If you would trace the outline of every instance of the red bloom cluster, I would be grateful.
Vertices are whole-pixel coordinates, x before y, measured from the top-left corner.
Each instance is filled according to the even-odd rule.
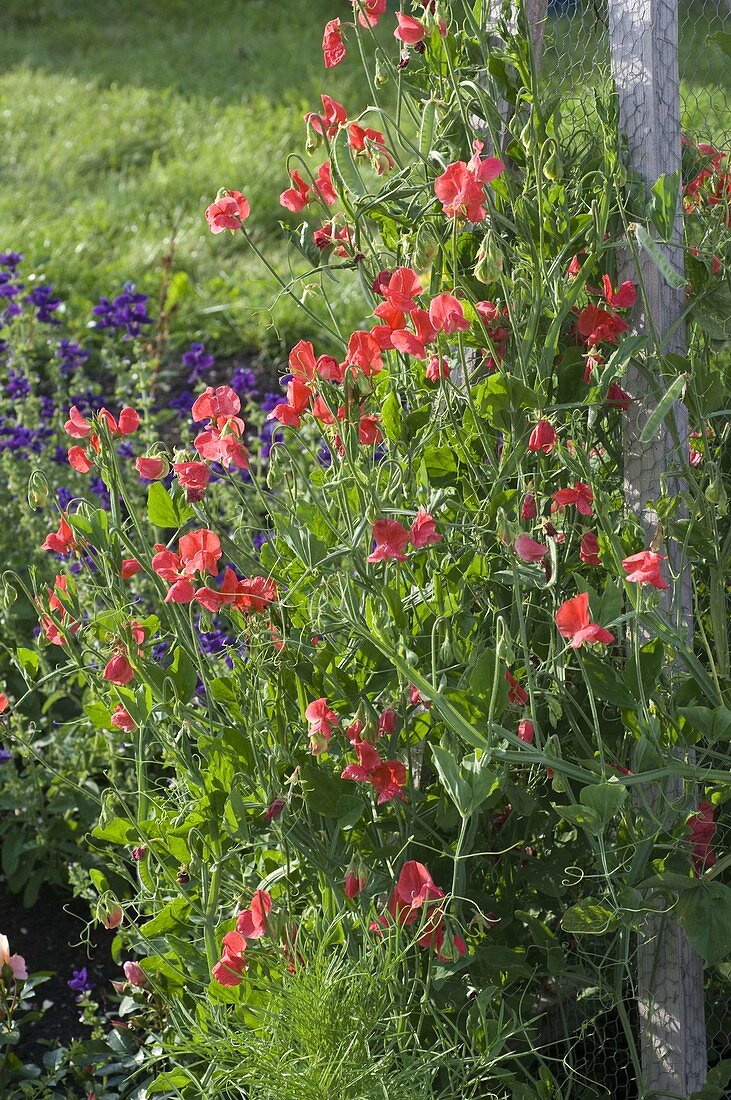
[[[69,418],[64,426],[67,434],[75,439],[88,439],[88,447],[72,446],[68,452],[69,463],[79,473],[88,473],[94,465],[94,456],[100,451],[100,443],[98,433],[91,422],[81,414],[78,407],[74,405],[69,409]],[[101,408],[96,415],[97,422],[106,424],[111,436],[127,436],[136,432],[140,424],[139,414],[132,407],[126,406],[121,411],[117,420],[106,408]]]
[[[80,628],[80,623],[73,621],[66,622],[68,612],[59,598],[57,592],[68,592],[68,576],[58,574],[55,578],[53,587],[47,590],[49,599],[48,604],[49,612],[40,614],[39,623],[41,631],[47,640],[54,645],[61,646],[65,645],[65,637],[60,627],[65,624],[65,629],[74,636]]]
[[[360,720],[352,722],[346,731],[346,735],[358,758],[358,763],[347,765],[341,773],[341,778],[360,783],[371,783],[378,795],[377,804],[383,804],[398,798],[406,799],[403,791],[406,781],[406,769],[403,763],[397,760],[383,760],[372,742],[363,739],[362,735],[365,727]],[[389,708],[382,713],[375,736],[376,743],[384,734],[394,733],[396,726],[396,713]]]
[[[65,515],[62,512],[57,530],[49,534],[41,545],[41,549],[52,551],[61,555],[67,555],[77,548],[77,543],[74,535]]]
[[[330,141],[334,139],[342,126],[347,126],[349,146],[354,155],[361,156],[369,161],[375,172],[380,175],[392,168],[394,164],[393,158],[386,147],[384,135],[380,131],[362,126],[357,122],[348,120],[346,108],[327,94],[321,94],[323,109],[322,113],[311,112],[305,115],[304,119],[309,131],[308,150],[315,149],[321,136],[325,136]]]
[[[643,551],[625,558],[622,562],[622,566],[627,576],[627,581],[643,585],[649,585],[661,590],[669,588],[668,582],[664,580],[660,573],[661,563],[666,560],[666,556],[650,551]]]
[[[635,286],[630,280],[624,281],[615,292],[610,277],[605,274],[602,278],[603,296],[606,304],[604,308],[590,302],[579,314],[577,324],[577,332],[590,349],[601,343],[616,344],[619,336],[629,330],[629,324],[615,311],[629,309],[634,305],[636,298]]]
[[[311,702],[306,709],[305,714],[309,727],[310,748],[313,755],[319,755],[327,751],[332,734],[332,727],[338,723],[339,719],[337,715],[329,706],[326,698],[322,697]]]
[[[434,189],[447,217],[474,222],[484,221],[486,214],[485,206],[486,198],[484,187],[500,175],[505,169],[505,164],[496,157],[480,157],[484,143],[476,140],[473,144],[473,155],[469,162],[460,161],[450,164],[442,175],[436,179]]]
[[[410,543],[416,549],[437,543],[443,538],[436,530],[434,518],[424,509],[420,507],[409,531],[398,521],[387,519],[378,520],[373,525],[373,538],[376,545],[367,560],[372,563],[387,560],[406,561],[405,548]]]
[[[255,890],[250,906],[237,915],[236,930],[224,935],[222,941],[222,959],[211,969],[215,981],[221,985],[235,987],[241,983],[243,973],[249,968],[245,956],[248,941],[259,939],[266,933],[269,915],[272,907],[272,898],[266,890]]]
[[[248,451],[241,441],[245,428],[245,422],[237,416],[241,408],[241,402],[234,390],[226,386],[214,388],[208,387],[193,403],[191,414],[195,422],[208,422],[207,427],[195,437],[194,446],[203,459],[218,462],[227,469],[233,466],[244,469],[248,468]]]
[[[227,229],[234,231],[241,228],[244,221],[250,216],[250,206],[244,195],[239,191],[222,188],[219,192],[215,201],[209,205],[205,212],[205,216],[212,233],[219,234]]]
[[[239,579],[232,569],[226,567],[219,590],[202,586],[196,589],[191,578],[197,575],[216,575],[222,552],[218,536],[210,530],[201,529],[180,537],[177,553],[161,544],[156,544],[151,566],[156,574],[171,584],[164,602],[189,603],[196,601],[210,612],[217,612],[226,605],[244,613],[262,613],[278,596],[277,586],[273,580],[261,576]]]
[[[689,214],[705,206],[711,207],[721,204],[726,205],[725,224],[731,226],[731,166],[728,153],[720,151],[707,144],[702,144],[697,147],[699,153],[707,159],[701,170],[684,189],[684,207]]]
[[[326,161],[319,166],[313,186],[308,185],[299,172],[294,170],[289,173],[293,186],[284,191],[280,196],[280,204],[294,213],[299,213],[311,202],[313,197],[318,198],[328,206],[335,204],[337,199],[332,183],[330,162]]]
[[[118,686],[124,686],[131,682],[135,674],[134,669],[129,659],[127,643],[120,639],[114,645],[113,652],[103,671],[103,678],[109,682]],[[146,634],[145,628],[139,622],[132,621],[127,625],[136,646],[138,655],[142,654],[141,646],[145,640]]]
[[[556,613],[556,623],[560,634],[570,640],[570,647],[577,649],[584,644],[609,643],[615,640],[614,636],[604,628],[592,622],[589,613],[589,598],[588,593],[582,593],[564,602]]]
[[[419,921],[420,927],[417,943],[422,947],[436,950],[438,959],[443,962],[455,961],[466,953],[466,944],[461,936],[449,933],[445,928],[443,909],[438,903],[446,897],[445,892],[435,884],[426,866],[417,861],[408,861],[403,866],[388,903],[388,917],[384,914],[371,924],[371,930],[378,932],[393,923],[401,927],[410,927]]]

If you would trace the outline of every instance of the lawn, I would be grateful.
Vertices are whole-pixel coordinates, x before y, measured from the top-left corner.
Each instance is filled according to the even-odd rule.
[[[224,354],[250,349],[275,359],[303,333],[301,312],[286,298],[271,308],[277,292],[270,277],[240,241],[210,237],[201,214],[221,185],[244,189],[252,204],[251,229],[275,266],[286,266],[277,196],[286,185],[285,152],[304,146],[303,112],[317,105],[322,89],[359,109],[369,98],[356,57],[335,71],[325,72],[319,48],[319,27],[335,14],[349,16],[345,0],[210,0],[204,5],[185,0],[5,0],[0,15],[0,248],[23,250],[30,264],[53,280],[76,314],[85,319],[98,296],[115,292],[130,278],[154,296],[159,290],[162,259],[175,237],[175,268],[189,276],[188,291],[181,302],[174,335],[179,344],[202,337]],[[681,35],[685,120],[688,131],[725,143],[731,138],[727,60],[717,46],[705,43],[710,28],[721,29],[719,5],[682,4]],[[577,88],[577,104],[603,53],[605,34],[601,15],[581,4],[550,17],[545,58],[546,69]],[[348,311],[348,288],[339,290],[341,309]]]
[[[160,283],[161,260],[175,234],[175,267],[190,276],[190,289],[176,327],[181,341],[203,335],[224,351],[248,347],[271,352],[297,335],[297,309],[290,303],[277,310],[277,329],[268,310],[275,294],[269,278],[240,241],[210,237],[202,213],[221,185],[244,189],[252,204],[251,228],[275,265],[283,261],[278,196],[286,185],[286,151],[304,147],[303,112],[319,105],[319,92],[327,90],[345,103],[364,104],[368,98],[357,63],[326,74],[322,64],[317,30],[332,14],[333,0],[292,0],[276,5],[267,0],[216,0],[202,5],[185,0],[4,0],[0,14],[0,198],[1,247],[22,250],[33,267],[43,270],[84,317],[98,296],[116,291],[130,278],[154,295]],[[201,310],[230,301],[237,305],[213,314]]]

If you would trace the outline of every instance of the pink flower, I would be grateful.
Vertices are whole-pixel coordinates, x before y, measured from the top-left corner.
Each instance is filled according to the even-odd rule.
[[[210,469],[207,464],[197,461],[186,461],[173,464],[173,470],[178,482],[186,491],[186,500],[190,503],[198,502],[203,499],[210,479]]]
[[[344,881],[344,889],[346,897],[352,900],[356,898],[362,891],[366,885],[368,880],[368,876],[359,860],[356,864],[351,866],[346,873]]]
[[[126,980],[132,985],[139,988],[144,987],[147,983],[148,979],[144,971],[140,965],[133,961],[128,961],[123,964],[123,970]]]
[[[323,109],[322,114],[309,113],[304,116],[304,121],[315,134],[324,134],[330,139],[335,137],[340,126],[347,122],[347,114],[344,107],[327,94],[321,94]]]
[[[521,505],[520,518],[524,521],[528,521],[537,517],[537,509],[535,499],[532,493],[528,492],[524,497]]]
[[[592,302],[579,313],[577,325],[578,332],[589,347],[604,342],[616,345],[619,336],[629,329],[629,325],[617,315],[602,309]]]
[[[415,299],[423,293],[423,287],[417,274],[413,269],[405,267],[399,267],[392,273],[383,292],[387,302],[392,308],[404,313],[409,313],[416,308],[417,303]]]
[[[622,411],[627,411],[632,403],[632,399],[629,393],[620,387],[616,382],[612,381],[609,386],[607,393],[606,404],[611,407],[620,409]]]
[[[107,930],[114,930],[122,924],[124,915],[123,911],[119,905],[113,904],[107,910],[100,921]]]
[[[167,463],[165,459],[160,457],[138,457],[135,461],[135,468],[142,478],[149,480],[159,480],[165,476],[167,468]]]
[[[578,481],[571,487],[558,490],[553,496],[553,500],[557,508],[574,505],[579,513],[586,516],[593,515],[593,494],[591,488],[585,483]]]
[[[581,561],[586,565],[597,566],[601,564],[599,554],[599,546],[597,536],[592,532],[585,532],[581,539],[579,552]]]
[[[338,716],[328,705],[326,697],[322,697],[311,702],[306,709],[305,716],[308,722],[311,751],[313,755],[319,755],[326,751],[332,734],[332,726],[338,722]]]
[[[367,741],[361,740],[354,744],[355,751],[358,758],[358,764],[351,764],[346,766],[341,773],[341,778],[356,782],[366,782],[371,781],[373,775],[382,762],[380,755],[375,747]]]
[[[334,205],[337,201],[337,196],[332,184],[331,171],[331,165],[328,160],[318,167],[313,189],[324,202],[328,206]]]
[[[272,907],[272,900],[270,894],[264,890],[256,890],[253,895],[252,900],[248,908],[239,913],[236,924],[237,930],[246,940],[256,940],[265,934],[269,915]]]
[[[217,983],[225,986],[234,987],[241,984],[243,973],[249,968],[245,958],[246,940],[244,936],[236,930],[225,934],[222,941],[222,958],[212,969],[212,975]]]
[[[432,301],[429,307],[429,317],[434,328],[447,334],[469,329],[470,323],[464,316],[463,308],[461,303],[455,296],[445,293],[436,296]]]
[[[378,794],[377,804],[381,805],[398,797],[405,800],[403,789],[406,782],[406,769],[403,763],[397,760],[390,760],[381,762],[371,775],[371,781]]]
[[[290,177],[294,186],[281,193],[280,198],[280,204],[291,211],[296,213],[302,211],[308,204],[310,200],[310,188],[298,171],[294,170],[290,172]]]
[[[634,304],[636,299],[636,292],[634,284],[629,280],[625,280],[616,292],[612,289],[611,278],[606,274],[602,276],[602,284],[604,292],[604,297],[609,305],[619,309],[631,308]]]
[[[399,522],[389,519],[377,520],[373,525],[373,537],[376,543],[374,550],[368,557],[368,562],[378,562],[384,560],[406,561],[405,549],[410,539],[410,533]]]
[[[221,556],[222,552],[219,538],[215,533],[207,529],[199,529],[181,537],[178,543],[183,575],[191,576],[198,572],[215,574],[218,568],[217,564]]]
[[[509,685],[508,696],[508,701],[515,705],[523,706],[527,704],[529,700],[528,694],[517,679],[514,676],[510,670],[506,670],[505,675],[505,679]]]
[[[416,861],[409,861],[403,865],[389,903],[389,913],[402,926],[409,926],[419,919],[421,909],[429,906],[432,902],[443,899],[445,895],[444,891],[436,886],[426,866]]]
[[[421,20],[399,12],[397,13],[398,27],[394,32],[394,36],[406,45],[414,46],[422,42],[426,33],[424,25]]]
[[[205,211],[205,216],[212,233],[218,234],[227,229],[234,231],[242,227],[243,222],[250,216],[250,206],[244,195],[240,192],[235,190],[229,191],[222,188],[217,198]]]
[[[697,811],[689,817],[687,824],[689,831],[689,838],[691,845],[692,860],[696,874],[700,876],[703,870],[714,865],[716,861],[716,855],[712,847],[712,843],[716,830],[716,825],[714,821],[714,809],[711,803],[702,800]]]
[[[499,159],[492,157],[481,159],[480,154],[484,144],[476,140],[473,145],[474,154],[469,163],[459,161],[449,165],[445,171],[435,182],[435,194],[442,204],[444,213],[451,218],[465,219],[472,222],[482,222],[485,217],[485,198],[484,185],[496,178],[504,171],[505,166]]]
[[[440,542],[443,538],[436,530],[436,521],[424,508],[420,508],[417,513],[410,530],[409,535],[409,539],[412,545],[417,549]]]
[[[534,743],[535,731],[534,723],[528,719],[523,719],[518,723],[517,735],[520,740],[529,745]]]
[[[330,69],[337,66],[347,57],[347,51],[343,41],[341,29],[341,22],[340,18],[334,18],[327,23],[324,29],[322,48],[325,67]]]
[[[627,575],[627,581],[644,585],[649,585],[661,590],[669,588],[669,584],[663,578],[660,573],[661,563],[666,560],[666,556],[650,551],[643,551],[626,558],[622,561],[622,566]]]
[[[112,726],[128,733],[133,731],[136,727],[136,723],[124,706],[120,703],[111,715],[110,722]]]
[[[268,824],[280,816],[286,806],[286,800],[282,798],[276,798],[268,806],[263,815],[264,821]]]
[[[550,454],[554,447],[557,441],[557,434],[555,429],[551,423],[545,420],[540,420],[533,429],[530,435],[528,446],[528,450],[532,452],[542,451],[546,455]]]
[[[346,358],[343,365],[347,367],[356,368],[351,373],[356,374],[359,370],[366,378],[380,373],[383,367],[381,349],[374,337],[368,332],[358,330],[352,334],[349,340]]]
[[[119,653],[111,657],[104,669],[103,674],[103,678],[112,683],[119,686],[123,686],[131,682],[134,677],[134,670],[125,654]]]
[[[4,934],[0,934],[0,973],[6,965],[10,968],[13,977],[15,981],[25,981],[28,976],[26,965],[24,958],[17,954],[10,955],[9,940]]]
[[[525,534],[521,533],[516,538],[514,544],[514,551],[523,562],[532,563],[540,562],[549,552],[549,548],[546,546],[537,542]]]
[[[598,643],[609,643],[615,640],[614,635],[600,626],[591,622],[589,614],[589,598],[588,593],[582,593],[564,602],[556,613],[556,623],[560,634],[564,637],[569,638],[571,647],[577,649],[585,643],[593,644]]]
[[[94,460],[88,457],[85,450],[80,446],[71,446],[68,451],[67,456],[69,464],[73,469],[82,474],[88,473],[94,467]]]
[[[359,23],[364,27],[373,27],[378,23],[382,15],[386,12],[388,0],[351,0],[358,16]]]
[[[429,382],[436,383],[441,379],[448,378],[451,373],[451,369],[445,358],[435,355],[430,358],[425,371],[426,378]]]

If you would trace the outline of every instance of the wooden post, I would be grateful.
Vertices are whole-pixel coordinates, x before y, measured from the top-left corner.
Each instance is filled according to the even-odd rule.
[[[681,145],[678,64],[677,0],[609,0],[612,71],[619,100],[620,126],[626,136],[631,168],[643,179],[647,193],[661,175],[671,175],[680,168]],[[688,1096],[703,1085],[707,1072],[703,964],[675,920],[661,916],[649,918],[637,944],[637,992],[643,1072],[640,1096]],[[679,449],[687,448],[688,414],[680,401],[673,408],[674,432],[665,423],[648,443],[640,443],[641,432],[659,398],[640,369],[630,365],[624,384],[634,400],[626,415],[624,435],[624,483],[627,508],[636,514],[645,533],[645,547],[658,538],[657,515],[652,504],[662,496],[677,496],[683,488]],[[655,355],[686,352],[684,325],[679,322],[684,306],[684,291],[671,288],[651,259],[642,253],[637,272],[628,252],[620,261],[622,278],[641,279],[645,293],[635,318],[637,330],[656,335]],[[663,611],[688,640],[692,640],[692,591],[689,570],[678,545],[669,540],[666,548],[676,583],[664,594]],[[678,193],[674,233],[663,251],[677,271],[683,271],[682,212]],[[662,815],[662,805],[680,801],[683,794],[682,781],[674,781],[647,797]]]

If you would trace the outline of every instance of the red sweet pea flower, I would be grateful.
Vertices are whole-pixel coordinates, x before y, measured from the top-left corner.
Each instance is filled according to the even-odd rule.
[[[304,116],[304,121],[315,134],[323,134],[330,139],[335,137],[340,126],[347,122],[347,114],[344,107],[327,94],[322,94],[323,114],[309,113]]]
[[[418,549],[430,545],[435,544],[442,540],[442,536],[436,531],[436,521],[424,508],[420,508],[417,513],[410,530],[409,535],[409,540],[414,547]]]
[[[119,653],[113,656],[108,662],[103,672],[103,678],[110,682],[120,686],[128,684],[134,677],[134,670],[125,654]]]
[[[232,465],[245,469],[248,465],[248,451],[239,440],[245,430],[245,423],[237,416],[241,406],[239,396],[229,387],[223,386],[216,389],[209,387],[197,398],[192,407],[191,414],[194,422],[209,421],[207,429],[199,433],[193,442],[200,456],[211,461],[219,461],[227,470]]]
[[[449,165],[445,171],[435,182],[435,194],[442,204],[444,213],[451,218],[465,219],[472,222],[482,222],[485,217],[485,198],[484,185],[496,178],[504,171],[505,165],[498,159],[493,157],[481,158],[480,153],[485,144],[476,140],[473,145],[474,154],[468,163],[459,161]]]
[[[337,202],[337,196],[332,183],[330,162],[326,161],[318,168],[313,189],[326,205],[331,206]]]
[[[514,549],[517,556],[523,561],[527,563],[534,563],[539,562],[550,552],[548,547],[534,540],[524,533],[520,533],[516,538],[514,544]]]
[[[442,899],[446,896],[443,890],[436,886],[426,866],[416,861],[408,861],[403,866],[390,900],[388,908],[391,915],[401,926],[409,926],[419,919],[421,909],[430,907],[431,903]]]
[[[289,354],[288,361],[289,372],[294,377],[309,382],[314,376],[316,368],[316,359],[313,346],[310,341],[300,340],[292,349]]]
[[[236,609],[244,613],[261,613],[268,609],[269,605],[278,598],[278,589],[276,584],[272,579],[258,576],[239,580],[234,605]]]
[[[85,450],[80,446],[72,446],[68,451],[67,455],[69,464],[73,469],[82,474],[88,473],[94,467],[94,460],[88,457]]]
[[[190,503],[198,502],[203,499],[210,479],[210,469],[205,463],[197,461],[186,461],[173,464],[173,471],[179,483],[186,491],[186,500]]]
[[[234,231],[241,228],[244,221],[250,216],[250,206],[244,195],[240,191],[221,189],[215,201],[209,205],[205,212],[205,216],[212,233],[217,235],[227,229]]]
[[[232,931],[224,936],[222,942],[223,951],[221,960],[212,969],[212,975],[217,983],[224,986],[234,987],[241,984],[243,973],[249,968],[245,959],[246,939],[238,931]]]
[[[550,454],[557,442],[557,434],[555,429],[551,423],[545,420],[540,420],[533,429],[529,437],[528,450],[532,452],[542,451],[546,455]]]
[[[346,225],[337,231],[333,223],[326,223],[319,229],[313,232],[313,243],[322,251],[339,241],[344,243],[334,248],[334,255],[343,258],[347,258],[349,254],[348,247],[351,243],[352,234],[350,227]]]
[[[621,285],[616,292],[613,290],[611,280],[607,274],[602,276],[602,282],[605,299],[609,305],[619,309],[631,308],[634,304],[636,299],[636,291],[633,282],[629,280],[625,280]]]
[[[273,800],[266,809],[263,815],[264,821],[268,824],[279,817],[286,807],[286,800],[280,797]]]
[[[236,418],[241,408],[240,398],[232,388],[227,386],[222,386],[215,389],[209,386],[197,397],[192,406],[191,411],[192,418],[196,423],[211,420],[217,428],[221,429],[229,424],[232,419]],[[239,425],[243,428],[243,422],[239,420]]]
[[[650,585],[660,590],[669,589],[669,584],[662,577],[660,573],[661,563],[666,560],[666,556],[650,551],[643,551],[626,558],[622,561],[622,566],[627,575],[627,581],[644,585]]]
[[[355,750],[359,763],[347,765],[341,773],[341,778],[357,782],[367,782],[372,780],[373,775],[382,762],[380,755],[375,747],[367,741],[359,740],[354,745]]]
[[[66,519],[65,515],[61,514],[59,524],[57,531],[48,535],[41,546],[41,550],[49,550],[62,555],[68,554],[78,546],[71,528]]]
[[[517,735],[520,740],[529,745],[533,744],[535,735],[535,727],[533,722],[528,719],[523,719],[518,723]]]
[[[65,424],[64,429],[66,433],[73,438],[87,438],[91,433],[92,427],[90,423],[81,413],[77,406],[74,405],[69,408],[69,418]]]
[[[270,894],[264,890],[255,890],[249,907],[238,914],[236,925],[237,931],[247,940],[253,940],[262,937],[266,931],[268,919],[272,906],[272,900]]]
[[[332,68],[337,66],[347,57],[347,51],[343,41],[341,29],[341,21],[338,17],[329,21],[324,28],[322,47],[325,68]]]
[[[280,196],[280,204],[287,209],[295,213],[302,211],[308,204],[310,200],[310,187],[302,177],[298,171],[292,170],[289,174],[294,186],[282,192]]]
[[[359,862],[354,869],[349,869],[346,873],[344,881],[344,890],[346,897],[352,900],[356,898],[362,891],[367,883],[368,877]]]
[[[585,532],[581,539],[579,552],[581,561],[585,564],[591,566],[597,566],[601,564],[599,553],[599,546],[597,536],[592,532]]]
[[[537,509],[535,499],[532,493],[525,493],[521,506],[520,516],[521,520],[526,521],[536,518],[537,514]]]
[[[351,372],[355,375],[359,372],[366,377],[371,377],[379,373],[383,368],[381,349],[371,333],[358,330],[350,336],[346,357],[343,366],[353,368]]]
[[[580,253],[573,256],[567,270],[567,274],[570,278],[574,278],[580,273],[581,267],[581,262]]]
[[[328,707],[327,699],[323,697],[313,701],[308,706],[304,713],[309,725],[310,744],[312,755],[318,755],[326,751],[332,734],[332,726],[338,722],[338,715]]]
[[[204,586],[195,591],[195,598],[200,605],[213,613],[225,606],[233,603],[238,586],[238,578],[232,569],[226,567],[220,590],[210,589]]]
[[[406,780],[406,770],[404,764],[396,759],[383,762],[376,768],[371,777],[371,781],[378,794],[377,804],[381,805],[399,797],[405,801],[403,790]]]
[[[436,296],[432,301],[429,308],[429,315],[431,323],[436,330],[450,334],[460,331],[464,331],[470,328],[470,322],[465,318],[461,302],[455,296],[445,293]]]
[[[391,346],[398,351],[422,359],[426,359],[426,345],[434,341],[437,336],[437,332],[433,325],[428,311],[417,307],[411,311],[410,318],[415,330],[415,334],[405,329],[393,331],[391,335]]]
[[[312,398],[312,391],[309,386],[298,377],[294,377],[288,384],[286,393],[287,401],[278,403],[268,415],[267,419],[275,419],[286,426],[297,428],[301,426],[303,412],[307,409]]]
[[[217,570],[217,563],[221,556],[222,552],[219,538],[215,533],[207,529],[202,529],[183,535],[179,541],[179,551],[182,564],[182,571],[184,575],[191,576],[198,572],[215,574]]]
[[[608,387],[606,403],[609,407],[620,409],[622,411],[627,411],[632,403],[632,399],[629,393],[622,389],[616,382],[612,381]]]
[[[563,508],[571,505],[575,506],[580,514],[587,516],[593,515],[593,492],[586,483],[576,481],[573,486],[558,490],[552,497],[556,508]]]
[[[431,357],[424,373],[428,382],[437,383],[440,379],[444,379],[449,377],[451,373],[451,369],[445,358],[436,355]]]
[[[135,468],[142,478],[149,480],[158,480],[164,477],[167,471],[167,463],[164,458],[152,456],[147,456],[143,457],[138,457],[135,461]]]
[[[589,598],[588,593],[582,593],[564,602],[556,613],[556,621],[559,632],[563,637],[569,638],[571,647],[578,649],[585,643],[591,644],[598,643],[609,643],[615,640],[614,635],[600,626],[591,622],[589,614]]]
[[[506,670],[505,675],[505,679],[509,686],[508,695],[509,702],[515,705],[523,706],[527,704],[529,700],[528,694],[517,679],[513,675],[510,670]]]
[[[120,703],[115,709],[110,718],[110,724],[114,727],[128,733],[132,732],[136,727],[136,723],[124,706]]]
[[[373,525],[373,537],[376,543],[374,550],[368,557],[368,562],[378,562],[384,560],[393,560],[402,561],[406,560],[405,548],[410,540],[410,533],[397,521],[389,519],[377,520]]]
[[[712,848],[712,843],[716,830],[716,825],[714,821],[714,809],[711,803],[702,800],[697,811],[689,817],[687,824],[689,831],[689,838],[691,845],[691,856],[696,875],[700,876],[703,870],[714,865],[716,861],[716,855]]]
[[[401,313],[410,313],[417,305],[416,300],[423,292],[422,284],[417,274],[413,269],[405,267],[399,267],[391,275],[383,289],[383,295],[391,308]],[[378,308],[375,315],[380,315]]]
[[[394,32],[394,36],[406,45],[413,46],[417,45],[422,42],[426,34],[426,30],[422,21],[398,11],[397,16],[398,26]]]
[[[579,334],[585,341],[588,346],[593,346],[602,342],[616,344],[618,337],[629,329],[629,325],[619,316],[602,309],[591,302],[579,314],[577,325]]]
[[[388,0],[351,0],[358,15],[358,20],[361,26],[366,27],[372,27],[376,26],[382,15],[386,13]]]

